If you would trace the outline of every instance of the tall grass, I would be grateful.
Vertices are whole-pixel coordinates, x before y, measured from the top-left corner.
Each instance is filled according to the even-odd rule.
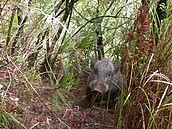
[[[13,97],[21,96],[22,100],[19,100],[21,108],[26,105],[31,107],[34,100],[38,99],[50,113],[55,115],[61,107],[61,103],[65,104],[70,107],[70,100],[66,94],[69,88],[78,84],[78,80],[82,80],[79,75],[88,68],[88,64],[89,60],[96,57],[96,36],[95,31],[96,27],[95,22],[96,7],[93,1],[79,1],[76,5],[70,20],[65,23],[61,21],[66,8],[66,4],[60,5],[63,1],[34,1],[30,3],[15,1],[2,0],[2,6],[0,5],[0,52],[0,84],[4,88],[0,88],[0,92],[7,94],[15,93]],[[133,23],[133,27],[128,27],[132,21],[137,9],[132,12],[130,8],[127,11],[122,9],[127,7],[132,4],[137,4],[134,2],[130,3],[126,3],[116,0],[114,6],[103,0],[100,6],[101,14],[107,14],[102,23],[102,31],[106,56],[110,56],[115,60],[120,60],[122,57],[124,82],[119,111],[118,128],[124,128],[128,129],[139,128],[158,128],[164,128],[171,129],[172,105],[172,34],[172,24],[171,3],[167,11],[168,15],[162,23],[157,33],[158,41],[155,47],[153,31],[152,26],[155,22],[155,27],[157,27],[157,20],[156,22],[154,11],[150,11],[153,18],[150,20],[147,14],[145,7],[139,9],[145,13],[139,22],[139,15],[136,16],[137,22]],[[0,104],[0,120],[4,128],[9,125],[22,127],[23,125],[11,116],[15,111],[13,107],[19,108],[17,104],[10,104],[10,96],[5,96],[4,102],[4,96],[0,96],[0,100],[2,107]],[[51,96],[51,107],[44,101],[48,99],[45,94],[38,92],[45,88]],[[54,65],[52,67],[45,67],[45,73],[40,72],[41,66],[45,59],[48,66]],[[61,34],[58,38],[59,28],[64,28]],[[48,79],[40,76],[48,72]],[[50,54],[53,64],[48,60]],[[129,35],[124,36],[125,30]],[[122,40],[126,41],[122,45]],[[120,53],[123,46],[122,55]],[[55,11],[58,15],[54,16]],[[45,87],[46,84],[51,87]],[[69,22],[71,23],[68,29]],[[138,29],[141,29],[140,34]],[[80,12],[75,9],[81,10]]]
[[[128,43],[133,47],[124,48],[125,52],[128,51],[127,53],[123,53],[124,71],[124,76],[125,80],[124,85],[126,93],[130,96],[123,110],[123,114],[121,115],[123,124],[119,127],[127,128],[125,129],[131,128],[158,129],[171,128],[171,112],[172,106],[171,102],[172,98],[171,94],[172,88],[172,69],[171,65],[172,59],[172,33],[171,29],[172,27],[172,23],[171,14],[167,15],[167,17],[161,24],[160,28],[156,28],[158,31],[158,36],[156,37],[150,33],[150,28],[151,28],[148,17],[144,17],[143,13],[143,19],[137,21],[137,18],[134,24],[136,29],[132,29],[129,31],[128,38],[126,43],[130,42]],[[147,26],[145,22],[139,26],[138,22],[142,23],[146,18]],[[156,44],[151,41],[158,37]],[[149,38],[149,34],[152,35],[150,41]],[[137,29],[139,28],[142,32],[138,32]],[[151,47],[151,43],[152,43],[156,46]],[[147,51],[151,48],[152,49],[150,53]],[[157,25],[157,21],[152,22],[152,26],[154,22]],[[150,48],[145,46],[150,45]],[[143,5],[141,8],[144,10]],[[142,46],[146,47],[142,49]],[[149,40],[147,44],[146,42]]]

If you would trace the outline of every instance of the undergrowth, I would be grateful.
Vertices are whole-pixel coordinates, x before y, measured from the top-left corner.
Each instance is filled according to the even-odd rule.
[[[148,16],[148,8],[144,5],[138,9],[138,13],[133,27],[129,30],[128,35],[125,41],[123,49],[122,57],[122,61],[124,65],[123,68],[123,72],[125,80],[124,85],[126,93],[129,95],[129,100],[127,97],[127,102],[123,110],[123,121],[122,119],[123,125],[118,127],[130,128],[135,129],[133,128],[154,129],[162,129],[166,128],[168,129],[172,128],[171,118],[172,106],[172,80],[171,82],[172,72],[171,64],[172,58],[172,42],[171,38],[172,33],[171,29],[172,25],[172,20],[167,18],[161,25],[161,30],[158,34],[159,40],[158,38],[158,42],[155,42],[155,37],[153,32],[151,29],[151,22]],[[171,14],[168,16],[171,17]]]
[[[79,107],[73,107],[72,102],[73,102],[70,91],[72,89],[77,91],[76,96],[81,98],[79,88],[74,86],[85,86],[82,80],[87,80],[87,77],[82,74],[89,74],[88,63],[93,57],[96,50],[96,39],[94,30],[98,28],[95,22],[99,21],[94,17],[90,20],[84,17],[76,9],[77,16],[72,17],[72,11],[63,10],[68,9],[67,5],[60,6],[63,2],[56,3],[55,5],[48,1],[35,2],[33,5],[28,0],[27,4],[14,1],[10,3],[2,1],[4,6],[0,6],[1,31],[0,42],[0,128],[10,129],[31,128],[57,128],[57,124],[61,128],[75,128],[82,129],[84,125],[85,114],[81,111]],[[123,4],[120,10],[115,8],[111,10],[111,15],[115,11],[119,11],[116,16],[107,16],[107,18],[114,18],[113,20],[103,20],[105,26],[103,31],[105,43],[103,47],[107,47],[106,55],[114,58],[111,60],[121,59],[123,79],[124,80],[120,98],[115,108],[114,116],[119,116],[113,120],[113,128],[134,129],[172,129],[172,28],[172,23],[171,4],[169,4],[166,17],[158,28],[158,21],[156,18],[157,13],[149,6],[143,5],[136,9],[137,13],[132,25],[130,25],[132,18],[125,18],[120,11],[123,10]],[[70,32],[69,26],[70,20],[61,22],[61,20],[66,20],[72,18],[73,33]],[[101,111],[103,118],[102,123],[109,122],[104,119],[107,111]],[[124,42],[120,44],[115,44],[113,40],[120,42],[123,37],[125,37]],[[89,10],[88,16],[95,15],[93,10]],[[125,21],[117,26],[116,25],[121,18]],[[125,30],[127,36],[120,34]],[[57,17],[53,17],[54,12],[57,12]],[[71,14],[68,18],[64,16]],[[77,19],[80,15],[82,19]],[[80,26],[83,21],[84,26]],[[127,29],[127,24],[131,26]],[[104,129],[104,124],[100,126]],[[84,2],[83,7],[87,6]],[[113,23],[115,18],[117,22]],[[126,28],[119,31],[120,28]],[[114,30],[111,36],[111,30]],[[68,0],[65,4],[69,4]],[[112,4],[109,5],[109,10]],[[109,26],[114,26],[112,29]],[[119,32],[119,35],[115,34]]]

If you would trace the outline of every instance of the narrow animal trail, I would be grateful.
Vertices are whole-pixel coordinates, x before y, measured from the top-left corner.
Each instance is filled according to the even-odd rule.
[[[91,108],[93,107],[85,108],[83,107],[85,95],[86,82],[90,71],[85,71],[82,76],[78,76],[80,83],[72,87],[68,92],[68,89],[64,89],[67,93],[68,98],[67,101],[69,102],[70,106],[63,104],[59,107],[54,103],[61,103],[58,101],[54,102],[52,98],[52,94],[56,92],[52,87],[48,81],[43,81],[39,82],[39,86],[35,86],[35,89],[39,94],[44,102],[41,101],[35,93],[30,90],[26,82],[20,81],[14,85],[10,87],[6,94],[6,98],[8,100],[6,104],[6,108],[1,106],[0,105],[0,109],[5,108],[6,112],[11,114],[15,114],[15,118],[24,125],[27,129],[31,128],[36,129],[89,129],[111,129],[116,128],[118,115],[119,110],[114,110],[108,111],[104,108],[97,107]],[[0,81],[9,81],[5,78],[9,73],[3,69],[3,76]],[[19,99],[17,103],[10,98],[17,98]],[[23,129],[20,125],[16,128]],[[11,126],[15,129],[13,125]],[[0,90],[3,91],[3,88]],[[38,83],[37,81],[34,83]]]
[[[117,115],[119,111],[116,109],[117,110],[111,109],[107,110],[106,108],[96,107],[90,107],[86,108],[82,106],[85,105],[86,102],[84,100],[85,97],[86,83],[89,73],[89,71],[85,71],[83,75],[80,77],[78,78],[82,79],[80,81],[81,83],[75,86],[70,92],[70,97],[72,100],[72,110],[75,115],[73,115],[74,124],[75,123],[79,124],[83,124],[80,126],[82,127],[77,129],[113,129],[117,127]],[[74,126],[70,128],[76,128],[78,127],[74,125]],[[69,122],[73,122],[73,121],[69,121]],[[69,124],[72,125],[72,123]]]
[[[69,107],[65,106],[59,111],[57,115],[59,120],[61,120],[61,122],[58,121],[54,126],[54,128],[59,129],[68,129],[66,128],[75,129],[112,129],[117,128],[117,122],[118,118],[117,113],[118,115],[119,110],[107,110],[106,108],[96,107],[84,107],[85,103],[84,99],[85,97],[86,83],[89,73],[89,71],[85,71],[82,76],[77,77],[80,79],[80,83],[72,88],[69,92],[69,99],[71,106]]]

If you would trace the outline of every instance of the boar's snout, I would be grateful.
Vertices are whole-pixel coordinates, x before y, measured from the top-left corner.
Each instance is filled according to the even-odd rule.
[[[103,92],[103,88],[104,88],[103,84],[97,84],[92,90],[92,92],[96,91],[102,94]]]
[[[109,87],[106,81],[107,80],[101,80],[103,79],[99,80],[93,81],[93,83],[91,83],[90,87],[93,87],[91,88],[92,90],[90,91],[95,92],[93,91],[98,92],[103,95],[105,92],[109,90]]]

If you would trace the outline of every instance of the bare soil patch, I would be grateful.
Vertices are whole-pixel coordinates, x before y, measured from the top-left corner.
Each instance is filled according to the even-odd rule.
[[[59,107],[56,107],[53,103],[52,98],[52,94],[58,90],[54,90],[48,81],[41,81],[39,87],[36,86],[35,89],[39,96],[30,89],[27,83],[22,79],[10,86],[8,90],[2,88],[1,91],[6,92],[6,106],[4,107],[0,106],[0,109],[8,112],[14,115],[16,119],[22,123],[26,127],[29,129],[57,129],[69,129],[67,128],[74,129],[111,129],[116,128],[117,120],[118,108],[109,110],[105,108],[97,107],[89,107],[87,108],[83,107],[85,95],[85,91],[87,78],[89,74],[89,71],[85,71],[82,76],[78,76],[80,83],[70,89],[63,89],[64,93],[68,96],[67,100],[69,104],[63,104],[59,100]],[[4,71],[0,73],[1,77],[0,82],[9,82],[10,80],[7,70],[3,69]],[[15,74],[11,74],[11,79]],[[15,101],[16,97],[20,100]],[[42,98],[40,100],[39,95]],[[37,83],[39,82],[34,82]]]

